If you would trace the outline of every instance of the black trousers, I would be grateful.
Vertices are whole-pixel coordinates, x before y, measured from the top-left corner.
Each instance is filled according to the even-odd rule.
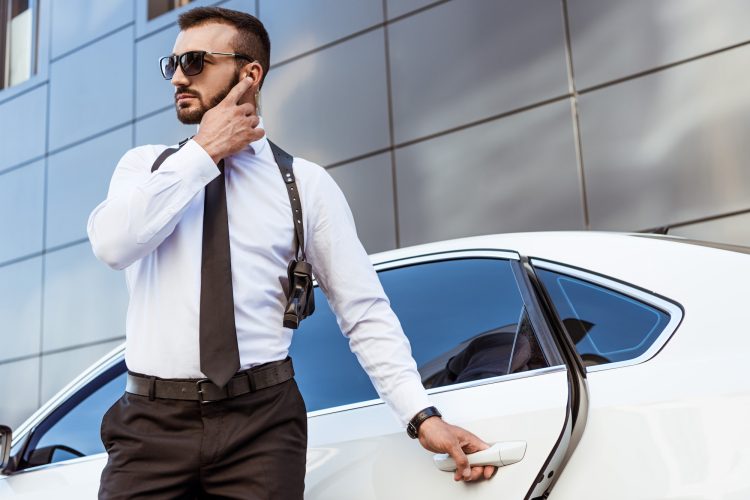
[[[307,439],[307,423],[305,406],[294,378],[280,384],[226,400],[204,403],[193,401],[157,399],[126,393],[106,412],[102,420],[101,437],[108,454],[108,461],[102,473],[99,494],[99,499],[180,499],[213,498],[267,500],[303,500]]]

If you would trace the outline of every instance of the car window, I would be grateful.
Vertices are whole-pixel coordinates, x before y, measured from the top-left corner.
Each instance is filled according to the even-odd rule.
[[[489,258],[464,258],[416,264],[379,272],[379,278],[408,338],[424,384],[428,388],[449,385],[547,366],[535,338],[509,261]],[[378,397],[367,375],[350,351],[327,301],[320,289],[316,289],[316,313],[304,321],[295,334],[290,352],[294,360],[297,379],[309,411],[374,399]]]
[[[592,365],[629,360],[640,356],[652,345],[670,321],[669,314],[641,301],[614,290],[581,279],[545,269],[537,269],[537,274],[545,287],[557,311],[585,364]]]
[[[126,369],[123,360],[81,389],[60,407],[51,413],[35,430],[29,447],[22,462],[22,467],[26,468],[104,452],[99,432],[102,418],[107,409],[115,403],[123,393],[125,388]]]

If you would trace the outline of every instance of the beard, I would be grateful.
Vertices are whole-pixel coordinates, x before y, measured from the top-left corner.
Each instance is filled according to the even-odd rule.
[[[234,86],[240,82],[239,74],[238,70],[228,85],[212,97],[207,105],[204,104],[202,96],[197,92],[186,87],[181,87],[176,89],[175,94],[186,93],[195,96],[198,103],[198,109],[192,109],[188,107],[180,108],[179,104],[175,103],[177,116],[178,120],[184,124],[199,124],[207,111],[220,103],[228,94]]]

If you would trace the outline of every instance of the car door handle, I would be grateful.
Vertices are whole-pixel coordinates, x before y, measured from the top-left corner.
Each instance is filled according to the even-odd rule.
[[[470,466],[478,466],[491,465],[500,467],[512,464],[518,462],[523,459],[527,445],[525,441],[510,441],[496,443],[486,449],[467,455]],[[456,465],[454,460],[447,454],[436,454],[433,458],[437,468],[443,471],[452,472],[456,470]]]

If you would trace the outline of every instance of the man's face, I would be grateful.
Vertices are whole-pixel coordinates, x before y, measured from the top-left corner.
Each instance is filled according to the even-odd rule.
[[[171,81],[175,88],[175,103],[178,120],[186,124],[196,124],[200,122],[205,112],[217,105],[239,81],[239,72],[235,57],[230,56],[205,54],[203,69],[198,75],[185,76],[182,69],[178,67]],[[220,23],[207,23],[179,32],[173,50],[174,54],[180,55],[189,50],[234,53],[232,41],[237,33],[233,26]]]

